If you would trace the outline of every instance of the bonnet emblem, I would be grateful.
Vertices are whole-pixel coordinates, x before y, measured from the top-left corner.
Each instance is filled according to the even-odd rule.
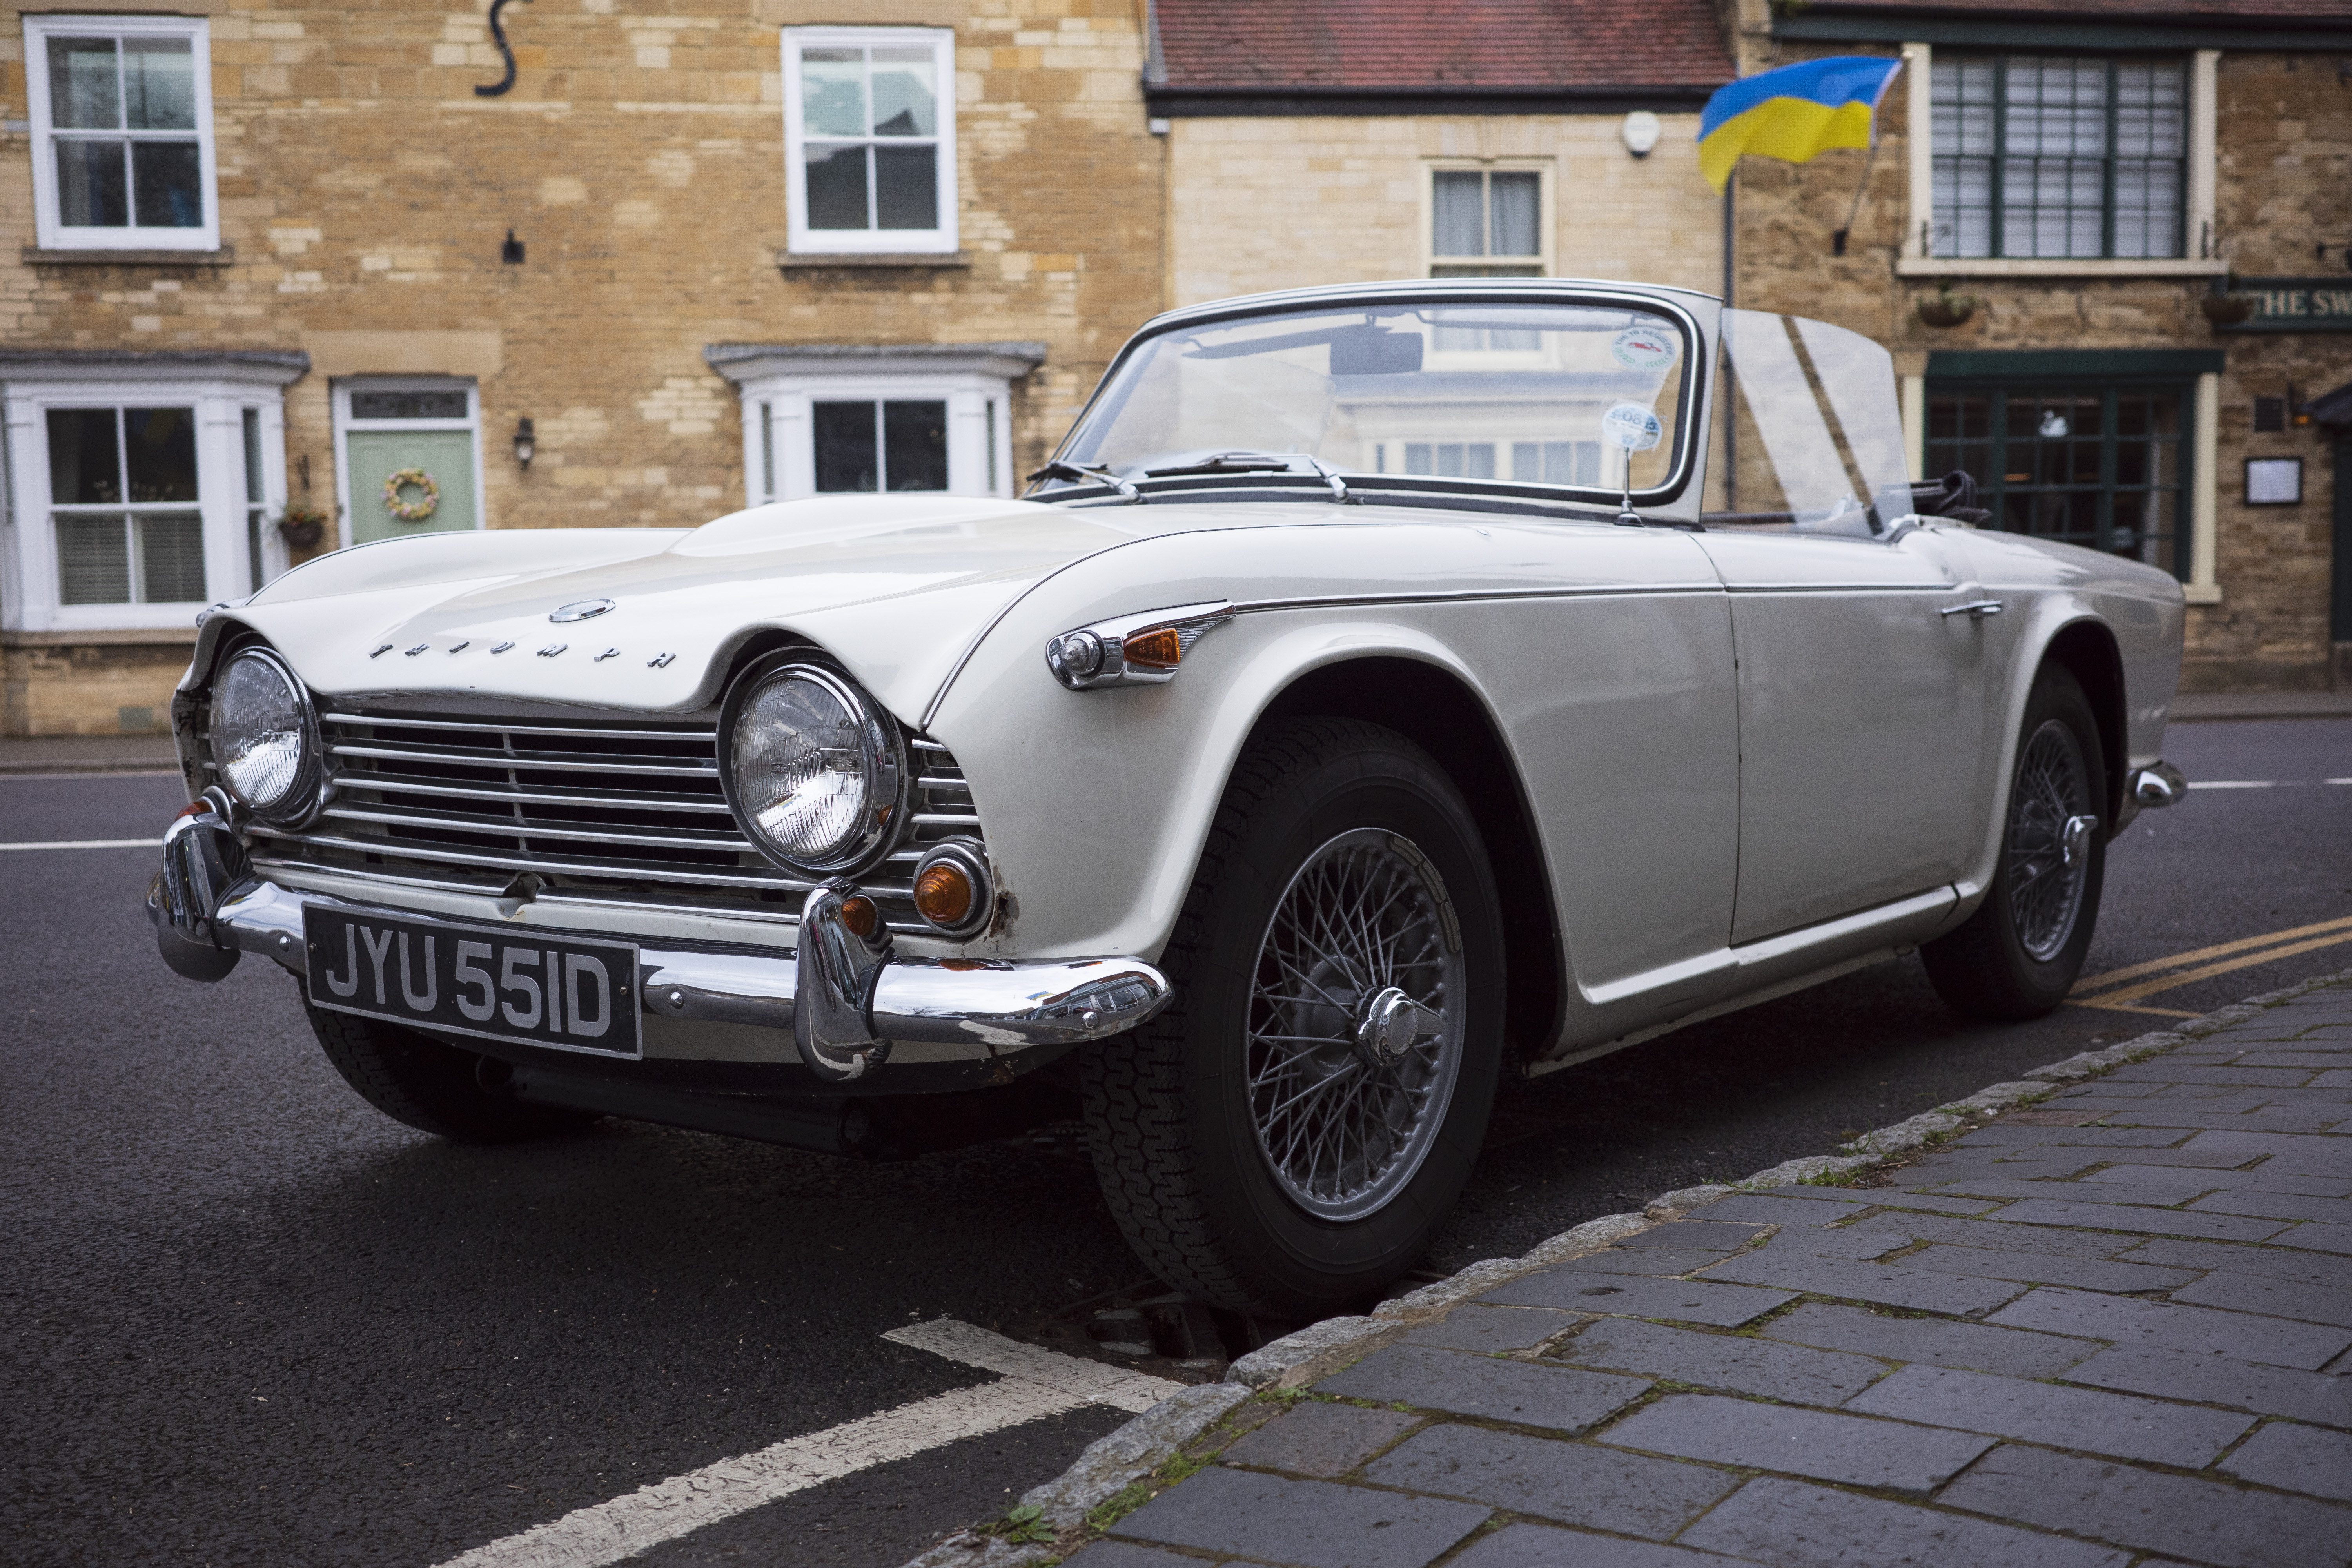
[[[558,624],[568,624],[582,621],[600,616],[615,608],[615,603],[606,597],[572,603],[560,607],[549,616],[549,621]]]

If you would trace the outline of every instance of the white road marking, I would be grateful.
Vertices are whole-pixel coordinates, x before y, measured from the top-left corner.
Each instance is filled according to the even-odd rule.
[[[2352,785],[2352,778],[2328,778],[2317,781],[2284,780],[2280,781],[2232,780],[2191,780],[2188,786],[2192,789],[2260,789],[2280,787],[2304,787],[2313,782],[2326,785]]]
[[[1054,1388],[1087,1402],[1102,1404],[1139,1414],[1186,1385],[1050,1351],[946,1317],[887,1331],[882,1337],[961,1363]]]
[[[1001,1380],[920,1400],[677,1476],[465,1552],[438,1568],[602,1568],[708,1525],[877,1465],[906,1458],[940,1446],[1098,1404],[1139,1412],[1183,1385],[1031,1346],[946,1317],[887,1332],[885,1338],[1004,1375]]]
[[[160,847],[161,840],[157,837],[142,838],[64,841],[30,841],[0,843],[0,851],[63,850],[68,849],[109,849]]]

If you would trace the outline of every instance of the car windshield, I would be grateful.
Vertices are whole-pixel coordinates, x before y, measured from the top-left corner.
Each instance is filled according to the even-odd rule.
[[[1661,490],[1685,471],[1686,332],[1675,316],[1637,306],[1569,302],[1379,302],[1181,325],[1140,342],[1118,365],[1050,468],[1052,487],[1093,483],[1080,469],[1132,485],[1180,476],[1259,475],[1288,469],[1313,479],[1319,465],[1362,484],[1372,475],[1582,489],[1597,500]]]

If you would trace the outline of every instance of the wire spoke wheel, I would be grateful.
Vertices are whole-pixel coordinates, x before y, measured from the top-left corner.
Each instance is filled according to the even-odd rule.
[[[1260,1152],[1286,1197],[1319,1219],[1349,1222],[1379,1211],[1412,1183],[1445,1120],[1464,1058],[1464,959],[1450,900],[1436,869],[1412,842],[1384,830],[1360,828],[1329,839],[1305,860],[1279,898],[1260,944],[1250,1000],[1245,1065],[1250,1114]]]
[[[2074,931],[2089,873],[2088,836],[2097,824],[2091,814],[2089,771],[2077,737],[2067,725],[2054,719],[2043,722],[2028,738],[2021,754],[2011,802],[2005,844],[2010,906],[2018,940],[2033,961],[2046,963],[2065,947]]]

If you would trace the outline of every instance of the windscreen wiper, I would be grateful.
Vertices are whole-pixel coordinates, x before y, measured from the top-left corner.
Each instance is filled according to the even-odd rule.
[[[1090,468],[1071,461],[1057,458],[1049,460],[1039,469],[1027,476],[1028,482],[1034,483],[1042,479],[1054,478],[1075,481],[1092,481],[1108,485],[1115,489],[1130,504],[1141,504],[1145,498],[1135,484],[1106,468]]]
[[[1298,455],[1235,451],[1218,454],[1189,464],[1147,470],[1146,477],[1153,479],[1202,474],[1287,471],[1292,469]]]

